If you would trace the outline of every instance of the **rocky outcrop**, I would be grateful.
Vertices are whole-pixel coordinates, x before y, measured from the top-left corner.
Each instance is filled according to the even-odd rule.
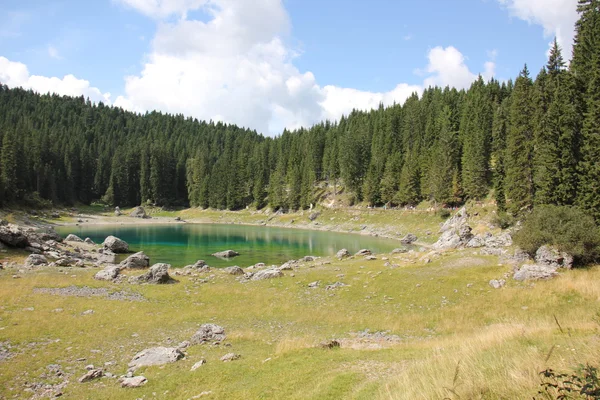
[[[144,208],[140,206],[138,206],[130,213],[130,217],[139,218],[149,218]]]
[[[138,252],[128,257],[119,264],[121,268],[126,269],[144,269],[149,267],[149,257],[142,252]]]
[[[219,342],[224,341],[226,337],[224,328],[218,325],[208,323],[210,324],[202,324],[199,329],[192,337],[190,341],[191,344],[201,344],[207,342]]]
[[[116,237],[111,235],[106,238],[103,243],[103,249],[111,251],[114,253],[127,253],[129,250],[129,245],[124,241]]]
[[[557,268],[552,267],[545,265],[527,264],[522,266],[519,270],[514,273],[513,278],[518,281],[539,280],[550,279],[558,275]]]
[[[25,230],[16,225],[12,224],[7,224],[3,225],[0,225],[0,241],[10,247],[14,247],[23,248],[29,246],[29,241],[25,233]]]
[[[525,264],[514,273],[513,278],[518,281],[550,279],[558,275],[559,274],[558,269],[568,269],[572,268],[573,261],[573,257],[550,246],[544,245],[539,248],[536,252],[535,259],[535,264]]]
[[[483,247],[492,248],[496,248],[507,247],[512,245],[512,235],[508,232],[503,232],[497,235],[493,235],[489,233],[476,235],[464,246],[470,248],[479,248]]]
[[[351,256],[351,254],[346,248],[340,250],[336,253],[336,257],[340,260]]]
[[[399,241],[404,244],[411,244],[417,241],[418,240],[417,236],[411,233],[408,234]]]
[[[433,248],[437,250],[458,248],[466,245],[473,237],[471,231],[471,227],[467,225],[468,215],[464,206],[452,217],[443,224],[440,230],[441,235],[437,242],[433,244]]]
[[[257,272],[252,275],[251,280],[255,281],[262,280],[277,278],[283,277],[284,275],[282,271],[278,269],[274,268],[270,268],[268,269],[262,270]]]
[[[109,266],[95,274],[94,279],[98,280],[111,281],[117,279],[120,274],[120,270],[121,270],[119,266]]]
[[[217,252],[212,254],[212,256],[218,257],[221,258],[230,258],[235,257],[240,255],[241,254],[237,252],[232,250],[224,250],[226,251]]]
[[[128,365],[132,369],[136,369],[142,367],[166,365],[164,364],[172,363],[184,358],[183,352],[177,348],[156,347],[143,350],[134,356]]]
[[[362,249],[355,253],[355,256],[367,256],[372,254],[371,250],[367,249]]]
[[[168,271],[171,266],[170,264],[159,263],[152,266],[148,272],[140,276],[130,278],[129,282],[135,284],[140,284],[144,283],[149,284],[164,284],[175,283],[176,281],[169,275]]]
[[[68,242],[83,242],[83,240],[79,237],[78,236],[73,234],[69,234],[64,240]]]
[[[84,241],[86,243],[91,245],[95,245],[94,241],[91,238],[87,237],[86,238]]]

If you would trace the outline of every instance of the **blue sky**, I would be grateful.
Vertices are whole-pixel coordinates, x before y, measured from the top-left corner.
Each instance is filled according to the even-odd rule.
[[[335,119],[354,108],[366,109],[384,103],[402,102],[410,93],[430,84],[449,85],[464,88],[480,73],[503,80],[515,77],[525,62],[535,74],[545,63],[549,41],[557,34],[569,57],[573,30],[576,0],[372,0],[368,2],[333,0],[113,0],[78,1],[3,0],[0,9],[0,81],[9,85],[74,95],[82,95],[140,112],[153,109],[240,124],[272,135],[287,127],[307,126],[324,118]]]

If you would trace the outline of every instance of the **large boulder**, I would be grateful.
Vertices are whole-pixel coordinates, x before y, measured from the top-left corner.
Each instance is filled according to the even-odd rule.
[[[176,348],[158,347],[154,347],[143,350],[134,356],[128,365],[131,369],[136,369],[142,367],[166,365],[164,364],[172,363],[184,358],[184,355],[180,349]]]
[[[284,275],[282,271],[278,269],[272,268],[268,269],[267,269],[259,271],[252,275],[251,279],[254,281],[270,279],[283,277]]]
[[[173,283],[176,281],[169,275],[168,271],[171,265],[163,263],[159,263],[152,266],[148,272],[140,276],[136,277],[132,277],[129,281],[132,283],[164,284]]]
[[[131,217],[140,218],[148,218],[148,216],[146,213],[144,208],[140,206],[139,206],[135,208],[130,214]]]
[[[543,265],[552,267],[557,268],[564,268],[568,269],[572,268],[573,261],[573,257],[565,252],[561,252],[555,248],[546,245],[542,246],[536,251],[535,260],[538,265]]]
[[[234,266],[230,267],[224,268],[224,272],[225,272],[231,275],[242,275],[244,274],[244,270],[241,267],[237,266]]]
[[[549,279],[554,277],[558,275],[557,268],[551,266],[545,265],[527,264],[522,266],[519,270],[514,273],[513,278],[518,281],[534,280]]]
[[[0,241],[10,247],[14,247],[23,248],[29,246],[29,241],[26,235],[26,231],[18,226],[13,224],[7,224],[3,225],[0,225]]]
[[[224,250],[226,251],[217,252],[212,254],[212,256],[218,257],[221,258],[230,258],[235,257],[240,255],[241,254],[237,252],[232,250]]]
[[[411,244],[417,241],[418,240],[417,236],[411,233],[410,233],[400,240],[402,244]]]
[[[201,325],[198,331],[194,334],[190,340],[191,344],[200,344],[205,342],[214,341],[218,342],[223,341],[226,337],[225,333],[224,328],[218,325],[209,323]]]
[[[340,260],[344,258],[350,257],[351,255],[351,254],[346,248],[340,250],[336,253],[336,257]]]
[[[149,257],[142,252],[137,253],[133,254],[128,257],[119,264],[121,268],[126,269],[144,269],[149,267]]]
[[[95,274],[94,279],[98,280],[111,281],[115,280],[119,275],[121,270],[119,266],[113,265],[114,266],[109,266]]]
[[[458,248],[466,246],[474,237],[471,231],[471,227],[467,225],[468,215],[464,206],[452,217],[445,222],[440,229],[441,236],[436,243],[434,243],[432,247],[437,250]]]
[[[116,237],[111,235],[106,238],[103,243],[103,248],[111,251],[115,253],[127,253],[129,250],[129,245],[124,241]]]
[[[79,237],[78,236],[73,234],[69,234],[64,240],[68,242],[83,242],[83,240]]]
[[[126,388],[136,388],[145,385],[147,382],[147,378],[143,376],[139,375],[141,376],[128,377],[122,378],[121,383],[121,387]]]
[[[47,259],[43,255],[35,254],[31,254],[26,258],[25,262],[25,266],[28,267],[33,267],[41,265],[44,265],[48,263]]]

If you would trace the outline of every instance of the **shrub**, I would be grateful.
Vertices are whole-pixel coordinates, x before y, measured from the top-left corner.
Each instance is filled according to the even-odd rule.
[[[439,215],[441,219],[445,220],[449,218],[451,216],[451,212],[450,210],[446,208],[443,208],[438,211],[438,215]]]
[[[591,400],[600,398],[600,376],[597,368],[589,365],[581,365],[578,370],[571,374],[563,373],[559,373],[551,369],[548,369],[540,373],[542,380],[541,385],[541,390],[537,393],[542,396],[538,399],[587,399]]]
[[[493,218],[492,223],[502,229],[506,229],[513,225],[515,221],[513,216],[505,212],[499,211],[497,215]]]
[[[555,246],[560,252],[565,252],[573,256],[575,263],[580,265],[589,263],[597,260],[600,253],[600,232],[593,218],[576,207],[544,205],[536,207],[526,218],[522,228],[514,237],[515,243],[533,257],[538,248],[544,245]]]

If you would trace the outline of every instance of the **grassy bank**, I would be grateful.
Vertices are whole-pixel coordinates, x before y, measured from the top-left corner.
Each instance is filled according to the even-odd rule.
[[[280,279],[243,284],[218,271],[202,277],[178,277],[179,284],[163,286],[134,286],[93,281],[93,270],[44,270],[22,274],[22,279],[13,279],[14,270],[0,271],[1,303],[0,342],[9,343],[13,357],[0,363],[0,397],[30,398],[25,388],[33,383],[52,383],[59,378],[48,376],[48,364],[58,364],[70,377],[64,398],[188,398],[210,390],[209,398],[246,399],[250,398],[385,399],[480,398],[532,398],[539,384],[538,372],[545,368],[568,369],[586,361],[597,362],[600,351],[598,316],[600,269],[570,271],[554,281],[523,284],[510,281],[504,289],[494,290],[488,286],[488,280],[501,277],[511,267],[498,264],[497,258],[465,252],[446,253],[427,264],[420,261],[422,254],[390,256],[390,267],[378,255],[378,261],[354,260],[309,263]],[[225,326],[230,346],[190,346],[186,359],[163,367],[150,367],[140,371],[150,382],[140,389],[121,389],[114,378],[105,378],[85,385],[76,382],[87,364],[105,366],[110,373],[123,374],[131,357],[143,348],[159,345],[174,345],[189,338],[201,323],[212,322]],[[62,296],[34,292],[34,288],[65,287],[74,285],[140,293],[147,301],[137,302]],[[341,349],[326,350],[316,347],[321,341],[333,338],[342,340]],[[240,360],[223,364],[218,358],[231,351],[242,355]],[[189,368],[203,356],[208,363],[192,373]],[[325,285],[339,281],[349,286],[325,291]],[[364,330],[389,332],[384,336],[371,336]],[[320,288],[308,289],[308,283],[321,280]],[[94,314],[81,314],[92,308]]]

